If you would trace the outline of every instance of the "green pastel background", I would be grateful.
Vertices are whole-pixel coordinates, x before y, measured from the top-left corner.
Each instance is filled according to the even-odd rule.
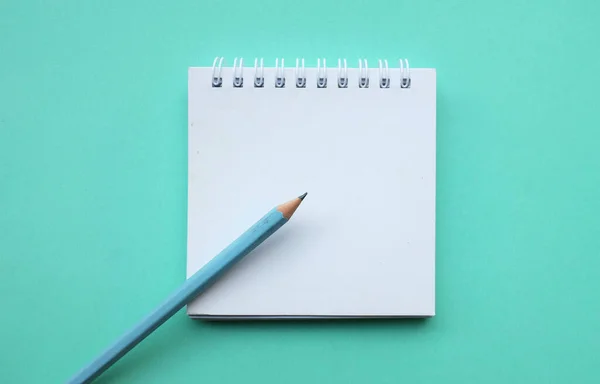
[[[332,63],[345,56],[354,66],[360,56],[370,60],[408,58],[414,67],[436,67],[438,84],[437,279],[437,316],[429,320],[283,322],[210,324],[188,319],[183,310],[102,376],[99,383],[594,383],[600,381],[600,164],[599,71],[600,3],[592,1],[453,1],[239,1],[61,1],[1,0],[0,15],[0,383],[62,383],[155,306],[185,279],[187,163],[187,66],[210,65],[214,56],[254,58],[306,58],[309,66],[322,56]]]

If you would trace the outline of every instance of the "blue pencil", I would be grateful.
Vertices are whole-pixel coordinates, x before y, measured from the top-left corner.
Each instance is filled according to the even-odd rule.
[[[89,383],[100,375],[179,310],[197,296],[234,264],[245,256],[286,223],[291,217],[307,194],[305,193],[299,197],[275,207],[264,216],[232,243],[183,283],[183,285],[137,325],[130,330],[92,362],[73,377],[69,382],[70,384]]]

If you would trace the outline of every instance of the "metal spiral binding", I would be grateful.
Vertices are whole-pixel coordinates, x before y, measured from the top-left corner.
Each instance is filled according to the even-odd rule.
[[[234,88],[244,88],[244,59],[235,57],[233,65],[233,75],[232,84]],[[379,88],[389,88],[397,86],[392,83],[387,59],[378,61],[379,79]],[[296,59],[296,66],[294,72],[295,84],[296,88],[306,88],[308,83],[306,75],[305,62],[303,57],[302,59]],[[219,88],[223,86],[222,70],[224,57],[217,57],[213,60],[211,82],[212,87]],[[316,69],[316,88],[327,88],[328,84],[326,59],[318,58]],[[370,84],[368,63],[366,59],[358,59],[358,88],[369,88]],[[412,84],[408,59],[399,59],[400,81],[399,87],[404,89],[410,88]],[[264,66],[264,60],[255,58],[254,65],[253,87],[262,89],[265,85]],[[338,58],[337,77],[337,88],[348,88],[349,84],[347,61]],[[275,79],[274,84],[275,88],[285,88],[286,83],[284,59],[275,59]]]
[[[347,64],[346,59],[342,60],[344,64],[343,69],[341,63],[342,63],[341,59],[338,59],[338,87],[341,88],[346,88],[348,87],[348,83]]]
[[[237,88],[239,88],[243,87],[243,59],[244,58],[240,59],[239,67],[237,66],[238,60],[239,59],[235,58],[233,66],[233,86]],[[239,69],[239,76],[238,73],[238,67]]]
[[[382,65],[382,60],[379,60],[379,82],[380,88],[389,88],[391,81],[390,77],[389,76],[388,64],[387,60],[384,60],[385,66]]]
[[[285,80],[284,65],[284,60],[282,57],[281,62],[281,68],[279,65],[279,59],[276,59],[275,68],[275,87],[278,88],[284,88],[286,79]]]
[[[296,85],[297,88],[306,88],[307,81],[306,78],[304,63],[304,58],[302,58],[301,61],[301,68],[299,65],[299,59],[296,59],[296,67],[295,71]]]
[[[366,59],[359,59],[359,77],[358,82],[359,88],[368,88],[369,86],[368,68],[368,64]]]
[[[404,61],[406,65],[406,72],[402,59],[399,60],[401,71],[401,88],[409,88],[411,84],[410,71],[408,60],[406,58]]]
[[[216,57],[213,63],[212,70],[212,86],[215,87],[221,87],[222,85],[222,78],[221,74],[222,70],[223,57]],[[218,69],[216,66],[218,61]]]
[[[255,59],[255,64],[254,69],[255,67],[254,83],[254,87],[260,88],[264,87],[264,63],[262,57],[260,60],[260,68],[258,68],[258,59]]]
[[[326,59],[323,59],[323,67],[321,67],[321,59],[318,59],[317,70],[317,88],[326,88],[327,86],[327,76]]]

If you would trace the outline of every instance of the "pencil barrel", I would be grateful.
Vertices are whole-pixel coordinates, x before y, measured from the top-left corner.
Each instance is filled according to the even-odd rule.
[[[184,306],[212,284],[230,268],[259,245],[288,221],[279,210],[274,208],[259,220],[245,232],[189,278],[174,292],[153,311],[111,346],[89,365],[82,370],[67,383],[74,384],[89,383],[96,378],[138,344]]]

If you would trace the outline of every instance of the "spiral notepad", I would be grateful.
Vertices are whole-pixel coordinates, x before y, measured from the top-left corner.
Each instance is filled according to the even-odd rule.
[[[289,64],[282,59],[274,60],[273,66],[266,66],[263,59],[252,60],[234,59],[230,66],[223,58],[217,58],[211,67],[190,67],[188,81],[188,158],[188,240],[187,273],[189,277],[243,232],[276,203],[307,191],[309,195],[290,223],[252,252],[187,307],[188,315],[196,318],[426,317],[435,315],[435,200],[436,178],[436,70],[431,68],[411,68],[405,59],[395,61],[379,60],[373,65],[366,60],[337,60],[332,67],[324,58],[307,65],[303,58]]]

